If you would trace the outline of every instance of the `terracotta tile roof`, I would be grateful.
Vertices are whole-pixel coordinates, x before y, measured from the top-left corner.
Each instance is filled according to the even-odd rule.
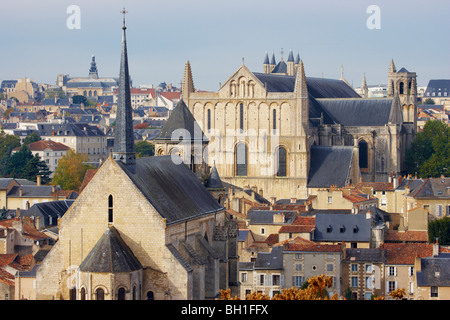
[[[402,244],[396,243],[385,243],[383,246],[385,253],[386,264],[414,265],[415,257],[429,257],[433,255],[433,244],[423,243],[406,243]],[[449,252],[449,250],[444,248],[440,247],[440,252]]]
[[[266,239],[264,242],[268,244],[273,246],[275,244],[279,242],[279,234],[270,234]]]
[[[428,242],[428,235],[427,231],[409,231],[401,232],[393,230],[388,230],[385,235],[384,241],[387,242]]]
[[[352,203],[356,203],[363,202],[371,200],[375,200],[376,198],[370,195],[369,195],[358,189],[351,189],[349,194],[348,194],[343,191],[342,194],[343,198],[344,198],[352,202]]]
[[[319,244],[315,242],[305,239],[298,236],[293,238],[286,240],[277,245],[284,245],[284,251],[297,251],[318,252],[341,252],[343,246],[339,245]]]
[[[314,231],[315,227],[315,217],[297,217],[292,224],[292,225],[283,226],[280,228],[279,233],[301,233],[310,232]]]
[[[12,263],[18,255],[17,253],[13,254],[0,254],[0,267],[6,266]]]
[[[0,269],[0,282],[1,282],[7,285],[11,286],[15,286],[15,276],[8,272],[2,269]]]
[[[34,259],[33,255],[30,254],[30,255],[21,256],[17,257],[12,263],[8,264],[13,268],[20,271],[30,271],[33,264],[33,259]]]
[[[356,188],[360,189],[363,187],[371,187],[375,190],[377,191],[386,190],[393,190],[395,189],[394,186],[392,182],[361,182],[356,185]]]
[[[39,231],[30,225],[26,223],[23,223],[23,236],[27,237],[33,240],[41,240],[49,238],[46,234]],[[19,222],[20,218],[13,218],[15,219],[10,219],[0,220],[0,226],[7,228],[12,228],[13,226],[13,222],[18,220]]]

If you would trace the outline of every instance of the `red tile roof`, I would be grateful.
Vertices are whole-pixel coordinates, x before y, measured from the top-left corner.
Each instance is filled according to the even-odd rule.
[[[26,223],[22,223],[23,227],[23,236],[24,236],[36,241],[45,239],[49,238],[46,234],[39,231],[30,225]],[[10,219],[0,220],[0,226],[2,226],[6,228],[13,228],[13,222],[18,220],[19,222],[20,218],[13,218],[15,219]]]
[[[383,246],[385,253],[386,264],[412,265],[414,264],[415,257],[429,257],[433,255],[433,244],[423,243],[406,243],[402,244],[396,243],[385,243]],[[449,250],[441,247],[439,252],[449,252]]]
[[[428,242],[428,235],[427,231],[407,231],[403,232],[392,230],[388,230],[385,235],[384,241],[387,242]]]
[[[0,282],[4,283],[10,286],[15,286],[15,276],[8,272],[2,269],[0,269]]]
[[[393,183],[391,182],[361,182],[356,185],[356,187],[359,189],[363,187],[371,187],[375,190],[377,191],[386,190],[393,190],[395,189]]]
[[[49,140],[41,140],[32,143],[28,145],[28,148],[32,151],[42,151],[46,149],[49,149],[53,151],[61,151],[68,150],[71,148],[61,143]],[[19,151],[20,147],[12,149],[15,151]]]

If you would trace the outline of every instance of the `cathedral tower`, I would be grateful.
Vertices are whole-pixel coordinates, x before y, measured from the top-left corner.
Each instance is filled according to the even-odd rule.
[[[98,79],[98,71],[95,60],[95,56],[93,54],[91,64],[89,71],[89,78],[94,79]]]
[[[133,173],[135,173],[136,154],[135,153],[134,138],[132,114],[130,87],[130,79],[129,75],[127,51],[125,18],[124,16],[122,46],[120,71],[117,108],[113,157],[115,161],[120,161]]]

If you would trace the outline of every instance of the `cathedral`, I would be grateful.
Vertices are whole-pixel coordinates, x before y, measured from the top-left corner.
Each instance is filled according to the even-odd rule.
[[[221,202],[222,190],[219,176],[213,172],[210,176],[206,188],[190,168],[171,156],[136,158],[134,145],[125,21],[124,17],[119,86],[119,91],[114,150],[101,166],[70,208],[59,221],[59,239],[37,269],[35,287],[37,300],[57,299],[70,300],[198,300],[219,298],[219,289],[231,289],[232,295],[238,295],[237,222],[227,215]]]
[[[240,187],[259,190],[265,197],[306,199],[319,188],[342,187],[364,181],[388,181],[391,174],[401,174],[404,170],[405,151],[415,136],[417,123],[417,95],[416,74],[403,68],[398,71],[392,61],[388,71],[388,98],[367,98],[367,86],[364,76],[361,95],[357,94],[345,80],[307,77],[305,67],[299,55],[295,60],[291,50],[287,61],[281,60],[277,63],[274,56],[270,60],[266,53],[261,72],[253,72],[243,63],[221,86],[218,92],[199,92],[195,90],[190,61],[185,66],[182,87],[182,99],[200,127],[208,142],[207,146],[196,147],[200,155],[187,162],[199,164],[206,162],[215,166],[223,182]],[[166,145],[156,145],[156,155],[171,154]]]

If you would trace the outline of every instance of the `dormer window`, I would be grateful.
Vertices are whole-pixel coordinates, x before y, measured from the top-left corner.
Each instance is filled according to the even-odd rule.
[[[357,233],[359,230],[357,226],[354,226],[353,229],[353,233]]]
[[[327,233],[331,233],[332,231],[332,227],[329,225],[327,228]]]
[[[345,226],[341,225],[343,226],[340,226],[340,233],[344,233],[345,231]]]

